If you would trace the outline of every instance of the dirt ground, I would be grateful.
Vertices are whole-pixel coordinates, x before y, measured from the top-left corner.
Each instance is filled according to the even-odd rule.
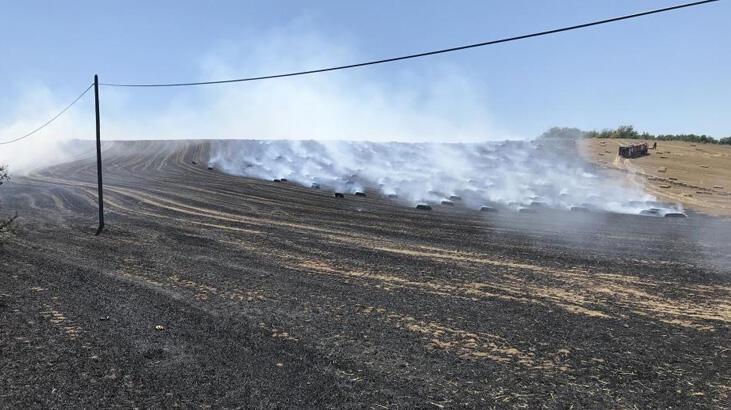
[[[657,141],[657,150],[650,150],[650,155],[633,159],[625,159],[618,157],[617,153],[619,144],[646,142],[637,140],[599,139],[586,139],[581,141],[586,158],[599,165],[618,169],[633,173],[639,176],[645,184],[647,191],[663,200],[681,203],[687,208],[717,216],[731,216],[731,145],[702,144],[670,141]]]
[[[687,220],[601,213],[540,210],[533,214],[473,211],[459,206],[435,206],[431,212],[407,208],[369,191],[367,197],[335,198],[329,190],[236,177],[207,169],[208,142],[120,142],[105,148],[107,231],[94,237],[96,214],[95,162],[89,159],[52,167],[28,177],[17,177],[0,189],[0,210],[20,215],[17,236],[0,249],[0,408],[194,407],[315,408],[729,408],[731,386],[731,222],[691,212]]]

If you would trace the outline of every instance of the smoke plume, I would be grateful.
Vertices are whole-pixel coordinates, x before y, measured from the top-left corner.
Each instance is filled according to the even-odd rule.
[[[269,180],[284,179],[310,187],[325,187],[344,193],[375,191],[411,206],[418,204],[439,204],[443,201],[457,202],[475,210],[485,206],[502,206],[517,210],[544,207],[564,209],[601,210],[623,213],[638,213],[650,207],[676,212],[675,206],[654,203],[654,197],[643,192],[642,187],[629,176],[618,173],[611,175],[605,170],[595,169],[580,159],[573,141],[511,141],[455,144],[441,143],[390,143],[339,141],[221,141],[214,144],[210,164],[228,173]]]

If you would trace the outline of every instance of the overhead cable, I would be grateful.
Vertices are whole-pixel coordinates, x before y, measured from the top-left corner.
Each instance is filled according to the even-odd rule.
[[[688,3],[627,15],[565,27],[544,31],[466,45],[414,54],[346,65],[286,73],[243,78],[194,82],[168,83],[100,83],[100,85],[111,87],[176,87],[208,85],[254,81],[298,76],[342,70],[423,57],[504,43],[580,29],[666,12],[716,2],[720,0],[705,0]]]
[[[35,134],[43,129],[52,123],[67,111],[74,105],[92,88],[94,84],[92,83],[75,99],[58,113],[40,126],[24,135],[7,141],[0,142],[0,145],[4,145],[13,143],[22,140],[31,136]]]

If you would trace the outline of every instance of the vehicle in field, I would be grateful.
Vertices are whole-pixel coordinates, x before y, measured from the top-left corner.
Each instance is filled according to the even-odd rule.
[[[648,143],[641,143],[639,144],[620,145],[618,149],[618,156],[625,158],[635,158],[643,156],[648,155]]]

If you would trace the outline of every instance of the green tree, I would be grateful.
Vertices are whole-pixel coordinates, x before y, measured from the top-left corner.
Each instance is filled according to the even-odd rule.
[[[640,137],[639,133],[636,131],[632,125],[623,125],[619,126],[615,132],[616,135],[615,138],[630,139],[639,139]]]
[[[541,134],[540,138],[548,138],[571,139],[580,139],[584,137],[586,133],[578,128],[558,127],[553,127]]]
[[[731,145],[731,137],[716,139],[710,136],[693,134],[663,134],[655,135],[644,132],[640,133],[635,130],[633,126],[629,125],[624,125],[614,129],[605,129],[601,131],[590,131],[582,133],[585,138],[611,138],[636,139],[670,141],[683,141],[696,143],[715,144],[727,144]]]

